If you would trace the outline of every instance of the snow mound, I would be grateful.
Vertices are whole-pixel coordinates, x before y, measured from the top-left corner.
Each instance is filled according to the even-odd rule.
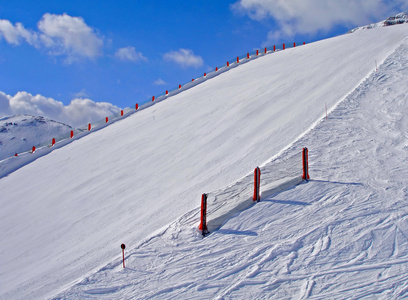
[[[406,12],[402,12],[388,18],[387,19],[380,22],[355,28],[349,31],[348,33],[352,33],[358,30],[365,29],[370,29],[379,27],[383,27],[395,25],[399,24],[408,23],[408,11]]]
[[[10,117],[5,117],[0,119],[0,161],[11,156],[15,155],[15,153],[21,153],[30,150],[32,147],[49,141],[51,143],[51,139],[67,133],[73,130],[71,126],[39,116],[23,115],[17,115]]]

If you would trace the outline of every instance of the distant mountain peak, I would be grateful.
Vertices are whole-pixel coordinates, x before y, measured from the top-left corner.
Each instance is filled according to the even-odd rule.
[[[387,18],[387,19],[377,23],[372,23],[372,24],[359,27],[353,29],[348,32],[348,33],[352,33],[358,30],[367,29],[390,26],[399,24],[408,23],[408,11],[404,12],[402,12],[395,15]]]
[[[71,131],[73,127],[41,116],[23,115],[16,115],[14,116],[0,118],[0,160],[12,156],[16,153],[20,153],[31,150],[32,146],[41,144],[46,142],[50,142],[52,138],[56,138]]]

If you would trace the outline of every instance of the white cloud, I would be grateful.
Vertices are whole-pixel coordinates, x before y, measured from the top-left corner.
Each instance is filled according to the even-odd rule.
[[[115,54],[115,56],[119,59],[123,61],[129,61],[134,62],[143,61],[147,61],[147,58],[143,56],[141,52],[136,52],[135,48],[128,46],[130,47],[120,48]]]
[[[89,99],[77,98],[79,99],[73,99],[69,105],[64,107],[63,113],[67,121],[68,119],[70,123],[77,127],[82,126],[86,124],[102,120],[106,117],[108,117],[120,111],[120,108],[110,103],[104,102],[95,102]]]
[[[183,67],[193,67],[197,68],[202,66],[204,62],[201,56],[195,55],[194,54],[192,50],[188,49],[180,49],[177,51],[172,51],[167,53],[163,56],[166,61],[172,61],[178,64]]]
[[[88,98],[90,97],[87,91],[85,91],[87,90],[83,88],[78,92],[73,94],[74,97],[77,98]]]
[[[25,29],[22,23],[16,23],[14,26],[9,20],[0,20],[0,38],[4,38],[8,43],[15,45],[20,45],[23,40],[31,45],[38,46],[38,34],[30,30]]]
[[[81,57],[92,59],[102,54],[103,39],[96,34],[95,30],[88,26],[81,17],[72,17],[64,13],[63,15],[57,15],[45,13],[38,24],[38,27],[42,34],[40,36],[44,46],[51,49],[51,54],[58,55],[66,55],[69,63]]]
[[[66,62],[70,63],[81,58],[93,59],[101,55],[104,42],[103,38],[99,37],[95,30],[87,25],[82,17],[72,17],[66,14],[58,15],[46,13],[38,23],[38,30],[37,32],[24,28],[23,24],[17,22],[14,26],[9,20],[0,20],[0,38],[4,38],[8,44],[19,45],[24,41],[37,48],[41,47],[47,49],[51,55],[66,57]]]
[[[359,26],[379,21],[401,10],[408,8],[406,1],[401,1],[397,4],[388,0],[344,0],[340,1],[336,0],[239,0],[231,6],[232,10],[236,12],[246,14],[253,20],[261,21],[269,19],[273,19],[278,25],[278,32],[272,31],[269,34],[270,38],[275,37],[280,37],[281,35],[292,36],[296,33],[305,34],[315,34],[319,32],[327,32],[335,26],[339,25],[352,26]]]
[[[7,116],[11,114],[10,107],[10,99],[11,97],[2,92],[0,92],[0,117],[5,116]]]
[[[156,85],[166,85],[167,83],[163,80],[161,78],[157,79],[154,83]]]
[[[41,95],[35,95],[25,92],[19,92],[14,96],[10,96],[0,92],[0,117],[21,114],[27,114],[37,116],[41,116],[65,123],[72,126],[77,127],[81,126],[104,119],[104,118],[120,111],[120,108],[112,104],[104,102],[95,102],[89,99],[78,98],[72,100],[70,104],[65,107],[63,103],[52,98],[48,98]]]

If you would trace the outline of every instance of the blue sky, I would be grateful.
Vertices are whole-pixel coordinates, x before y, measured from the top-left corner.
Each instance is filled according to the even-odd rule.
[[[75,114],[77,110],[87,111],[91,109],[98,112],[93,117],[97,118],[108,112],[146,102],[151,96],[160,94],[201,75],[237,56],[268,45],[297,42],[310,42],[342,34],[357,26],[380,21],[394,14],[408,9],[407,0],[389,0],[301,0],[165,1],[100,1],[75,0],[67,1],[44,0],[38,1],[0,1],[0,93],[0,116],[19,113],[43,114],[66,121],[62,115]],[[82,121],[82,114],[73,123]],[[111,104],[98,105],[101,101]]]

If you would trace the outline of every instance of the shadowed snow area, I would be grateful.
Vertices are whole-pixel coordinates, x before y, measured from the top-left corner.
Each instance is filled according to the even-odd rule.
[[[404,112],[408,111],[405,93],[408,74],[407,45],[403,40],[408,34],[408,25],[403,25],[365,30],[268,55],[233,69],[186,91],[75,141],[40,158],[0,180],[0,283],[0,298],[10,299],[59,297],[69,299],[98,298],[159,298],[251,298],[270,297],[285,298],[363,296],[375,294],[386,298],[404,295],[408,254],[406,250],[407,212],[403,203],[406,197],[405,179],[407,119]],[[309,147],[312,181],[265,199],[231,220],[203,240],[197,231],[200,195],[231,185],[274,157],[299,152],[303,146]],[[120,243],[127,244],[127,269],[121,269]],[[326,105],[333,110],[327,121],[321,122]],[[386,60],[375,74],[375,60],[379,65]]]

